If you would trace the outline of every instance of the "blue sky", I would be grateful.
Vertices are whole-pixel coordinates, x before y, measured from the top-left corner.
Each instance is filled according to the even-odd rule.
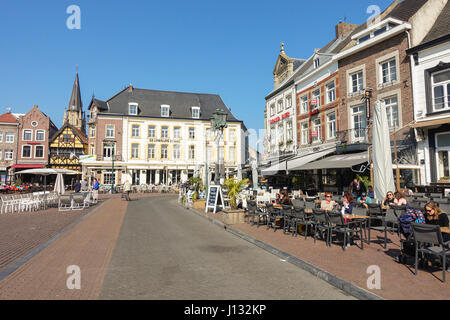
[[[260,129],[264,127],[264,98],[273,88],[273,69],[282,41],[288,56],[307,59],[315,49],[326,45],[335,36],[335,25],[342,19],[355,24],[363,23],[370,15],[366,12],[369,5],[378,5],[383,11],[392,1],[383,0],[305,1],[196,1],[155,1],[133,0],[124,1],[76,0],[53,0],[41,1],[1,0],[0,5],[0,113],[4,113],[9,106],[16,113],[25,113],[35,104],[49,116],[57,126],[61,125],[64,109],[69,101],[77,64],[78,66],[83,103],[86,110],[94,92],[97,98],[106,100],[131,83],[138,88],[219,94],[238,119],[243,120],[248,128]],[[81,10],[81,30],[69,30],[65,24],[70,15],[65,10],[71,5],[78,5]]]

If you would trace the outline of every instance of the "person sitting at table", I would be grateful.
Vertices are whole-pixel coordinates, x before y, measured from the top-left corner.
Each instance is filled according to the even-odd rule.
[[[367,196],[371,198],[372,199],[376,198],[375,197],[374,190],[372,186],[368,186]]]
[[[449,219],[446,213],[444,213],[434,202],[430,202],[425,205],[424,209],[425,217],[425,223],[427,224],[434,225],[438,225],[441,227],[449,227]],[[442,233],[444,243],[445,242],[450,241],[450,234],[446,233]]]
[[[344,214],[352,214],[353,208],[356,207],[356,203],[352,194],[348,193],[344,195],[344,198],[341,213]]]
[[[277,204],[281,204],[281,197],[280,193],[278,193],[275,195],[275,199],[274,203]]]
[[[382,208],[386,210],[387,208],[388,210],[391,204],[395,204],[395,200],[394,193],[392,191],[388,191],[385,198],[384,199],[382,204]]]
[[[333,201],[332,198],[332,194],[330,193],[325,193],[325,200],[322,200],[321,203],[321,209],[327,211],[332,211],[335,207],[337,204],[337,202]]]
[[[408,204],[408,202],[403,193],[404,192],[398,191],[395,193],[395,197],[394,204],[397,206],[403,206],[403,205],[407,206]]]
[[[360,197],[357,199],[357,203],[359,206],[364,207],[367,209],[368,209],[368,204],[372,203],[372,201],[370,197],[368,197],[366,193],[362,193]]]
[[[281,197],[280,204],[283,205],[291,205],[292,207],[292,202],[288,194],[287,189],[286,191],[285,189],[281,191]]]

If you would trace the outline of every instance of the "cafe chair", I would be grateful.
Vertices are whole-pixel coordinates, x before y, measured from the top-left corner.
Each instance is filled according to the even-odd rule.
[[[430,256],[436,256],[441,258],[443,271],[443,278],[442,282],[446,283],[445,282],[446,268],[446,264],[447,256],[450,256],[450,250],[448,247],[450,240],[444,243],[441,231],[439,225],[428,225],[412,223],[413,233],[415,245],[415,275],[419,274],[418,273],[418,267],[419,253],[421,254],[422,258],[426,258]]]
[[[294,232],[295,223],[293,211],[293,207],[289,205],[282,205],[283,219],[283,233],[285,234],[289,232]]]
[[[442,195],[443,197],[442,193],[432,193],[431,192],[430,197],[433,201],[440,199],[442,199]]]
[[[361,221],[345,221],[344,217],[340,213],[336,212],[327,213],[327,215],[330,227],[329,238],[330,247],[332,243],[332,236],[335,232],[335,234],[343,234],[343,240],[342,247],[345,252],[347,245],[353,236],[359,233],[361,242],[361,250],[363,250],[363,241],[364,243],[363,234],[363,230]]]
[[[389,209],[386,211],[386,215],[381,217],[382,225],[380,226],[374,226],[370,227],[370,229],[379,231],[384,232],[384,249],[388,248],[387,247],[387,232],[390,232],[392,234],[395,232],[400,236],[398,224],[398,218],[396,214],[395,213],[394,209]],[[369,233],[369,245],[370,243],[370,231]]]
[[[252,223],[253,226],[254,224],[254,218],[258,215],[257,210],[257,206],[256,201],[247,201],[247,212],[245,216],[244,215],[244,220],[248,223]],[[251,218],[251,222],[250,220]]]
[[[314,235],[314,243],[316,243],[317,235],[320,235],[321,239],[325,241],[327,246],[329,246],[329,240],[330,226],[328,221],[327,216],[325,211],[320,209],[313,209],[314,229],[315,230]],[[324,239],[324,235],[325,233],[326,237]]]
[[[267,229],[273,228],[275,233],[277,229],[281,229],[282,228],[281,224],[281,220],[283,217],[281,212],[277,209],[275,209],[272,203],[268,203],[267,205],[266,203],[267,213]],[[280,221],[280,223],[277,227],[277,221]]]

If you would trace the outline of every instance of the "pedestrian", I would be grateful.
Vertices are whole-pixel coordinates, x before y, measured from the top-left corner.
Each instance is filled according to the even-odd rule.
[[[88,190],[88,184],[86,180],[87,179],[83,179],[80,183],[81,187],[81,192],[87,192]]]
[[[94,178],[93,189],[93,198],[96,202],[98,200],[98,196],[99,184],[97,178]]]
[[[124,191],[126,195],[126,201],[131,201],[130,197],[131,187],[131,182],[130,184],[129,180],[125,180],[127,181],[124,184]]]
[[[349,188],[348,192],[351,193],[354,198],[356,198],[361,197],[362,193],[366,193],[366,189],[363,183],[357,179],[355,178],[350,185]]]
[[[79,180],[76,180],[75,185],[74,183],[73,189],[75,193],[79,193],[81,189],[81,184]]]

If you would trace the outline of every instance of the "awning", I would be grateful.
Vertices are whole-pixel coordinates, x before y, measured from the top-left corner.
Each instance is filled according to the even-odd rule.
[[[11,168],[18,169],[27,169],[44,168],[45,166],[46,165],[42,165],[26,164],[17,164],[19,165],[15,165],[11,166]]]
[[[449,121],[448,116],[447,118],[442,119],[438,119],[423,121],[417,122],[411,127],[415,128],[419,128],[435,126],[449,123]]]
[[[305,156],[291,160],[288,163],[288,170],[290,171],[294,171],[303,170],[302,167],[303,166],[311,162],[326,156],[332,153],[336,152],[336,148],[333,148],[325,150]]]
[[[326,158],[322,160],[317,161],[306,164],[297,170],[329,169],[350,168],[361,163],[368,162],[369,158],[368,156],[368,152],[361,152],[363,153],[337,155]]]
[[[279,171],[286,171],[286,160],[265,169],[262,169],[261,172],[262,175],[274,175]]]

